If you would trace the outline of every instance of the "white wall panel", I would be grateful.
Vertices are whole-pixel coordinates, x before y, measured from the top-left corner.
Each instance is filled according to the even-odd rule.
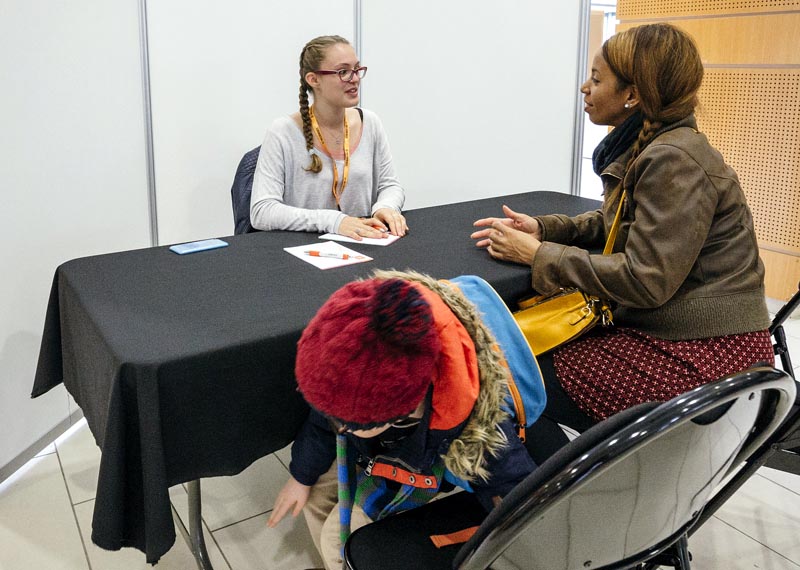
[[[0,281],[0,415],[6,418],[0,444],[0,469],[67,417],[69,405],[65,390],[58,389],[36,400],[29,399],[52,276],[58,264],[80,256],[149,246],[148,196],[137,0],[74,0],[70,2],[0,2],[0,125],[0,220],[5,278]],[[580,3],[509,0],[494,2],[439,0],[435,2],[362,0],[362,61],[371,68],[364,84],[364,105],[380,114],[386,127],[410,208],[536,189],[569,191],[575,102]],[[148,1],[150,73],[159,240],[163,244],[229,234],[233,231],[229,190],[241,154],[261,143],[266,128],[276,117],[297,110],[297,61],[304,42],[320,34],[339,34],[354,40],[354,2],[350,0],[232,0],[228,2]]]
[[[168,2],[148,2],[148,13],[156,182],[160,244],[233,234],[230,188],[237,164],[245,152],[261,143],[267,128],[276,117],[297,111],[299,85],[298,64],[300,51],[307,41],[319,35],[339,34],[353,41],[353,0],[304,0],[300,2],[252,0],[233,0],[226,2],[198,2],[190,0],[172,0]]]
[[[32,401],[30,397],[49,291],[56,266],[69,259],[98,253],[149,246],[149,234],[137,2],[133,0],[75,0],[68,2],[4,1],[0,7],[0,126],[0,229],[3,277],[0,281],[0,417],[4,418],[0,446],[0,469],[68,417],[68,398],[62,387]]]
[[[561,2],[534,0],[505,0],[501,2],[405,0],[401,2],[363,2],[363,62],[370,67],[363,89],[363,105],[379,113],[386,128],[401,181],[408,192],[407,208],[419,207],[533,190],[570,191],[577,87],[577,69],[581,2]]]

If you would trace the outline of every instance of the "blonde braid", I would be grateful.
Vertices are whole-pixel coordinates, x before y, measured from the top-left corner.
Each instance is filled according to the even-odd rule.
[[[311,163],[305,170],[316,173],[319,173],[322,169],[322,162],[318,154],[311,152],[314,147],[313,135],[309,111],[307,84],[303,78],[301,78],[299,97],[300,107],[300,111],[303,127],[303,133],[306,143],[306,147],[311,156]]]
[[[305,170],[318,174],[322,169],[322,161],[320,157],[314,150],[313,134],[309,112],[309,105],[308,92],[311,88],[304,78],[306,74],[317,70],[325,55],[327,48],[336,44],[350,44],[345,38],[335,35],[317,37],[309,41],[302,49],[299,62],[300,88],[299,94],[300,112],[303,128],[303,133],[306,143],[306,147],[311,157],[311,163]]]

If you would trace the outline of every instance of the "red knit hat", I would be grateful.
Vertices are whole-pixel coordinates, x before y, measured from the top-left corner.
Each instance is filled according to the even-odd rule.
[[[410,282],[400,279],[371,279],[349,283],[334,293],[319,310],[304,331],[298,344],[295,372],[300,391],[312,407],[354,429],[363,429],[384,424],[411,413],[425,396],[433,379],[440,350],[440,342],[429,305]]]

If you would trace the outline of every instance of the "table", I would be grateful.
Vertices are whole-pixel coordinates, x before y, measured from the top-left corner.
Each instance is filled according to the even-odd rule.
[[[57,267],[50,294],[32,396],[37,397],[63,382],[82,410],[102,454],[93,520],[92,541],[110,551],[129,545],[144,551],[148,563],[155,563],[175,542],[168,487],[194,481],[189,491],[198,501],[195,515],[199,519],[199,478],[237,474],[257,459],[290,444],[308,409],[296,389],[293,374],[296,343],[304,327],[332,292],[353,279],[367,276],[376,269],[413,269],[440,279],[472,273],[487,279],[509,305],[530,292],[530,268],[494,260],[469,238],[475,218],[501,215],[501,203],[527,213],[565,213],[571,215],[597,208],[600,202],[554,192],[533,192],[407,211],[410,234],[387,247],[352,245],[375,261],[322,271],[284,252],[282,248],[313,243],[318,234],[290,232],[261,232],[224,238],[230,246],[178,257],[165,246],[73,259]]]

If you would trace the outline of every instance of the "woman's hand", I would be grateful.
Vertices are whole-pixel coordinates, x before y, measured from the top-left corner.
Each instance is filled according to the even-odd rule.
[[[477,227],[491,227],[495,222],[499,222],[530,235],[538,241],[541,241],[541,228],[539,222],[533,217],[520,213],[514,211],[504,204],[502,208],[506,218],[486,218],[475,221],[473,225]],[[470,238],[481,240],[475,244],[479,247],[487,247],[489,243],[487,238],[492,230],[487,229],[472,233]]]
[[[493,258],[526,265],[530,265],[541,244],[539,240],[531,234],[514,228],[507,220],[499,219],[493,219],[490,228],[473,233],[471,237],[482,240],[475,244],[480,247],[485,247]]]
[[[310,493],[311,487],[302,484],[290,476],[290,478],[279,493],[267,523],[267,527],[275,527],[286,514],[287,512],[292,511],[292,516],[295,517],[301,512],[308,499]]]
[[[390,208],[381,208],[374,212],[373,217],[381,222],[388,227],[390,233],[401,237],[405,235],[408,229],[404,216],[399,212]]]
[[[374,217],[370,218],[359,218],[348,216],[341,221],[337,233],[344,236],[360,241],[364,238],[376,238],[378,239],[386,237],[387,229],[383,222]]]

